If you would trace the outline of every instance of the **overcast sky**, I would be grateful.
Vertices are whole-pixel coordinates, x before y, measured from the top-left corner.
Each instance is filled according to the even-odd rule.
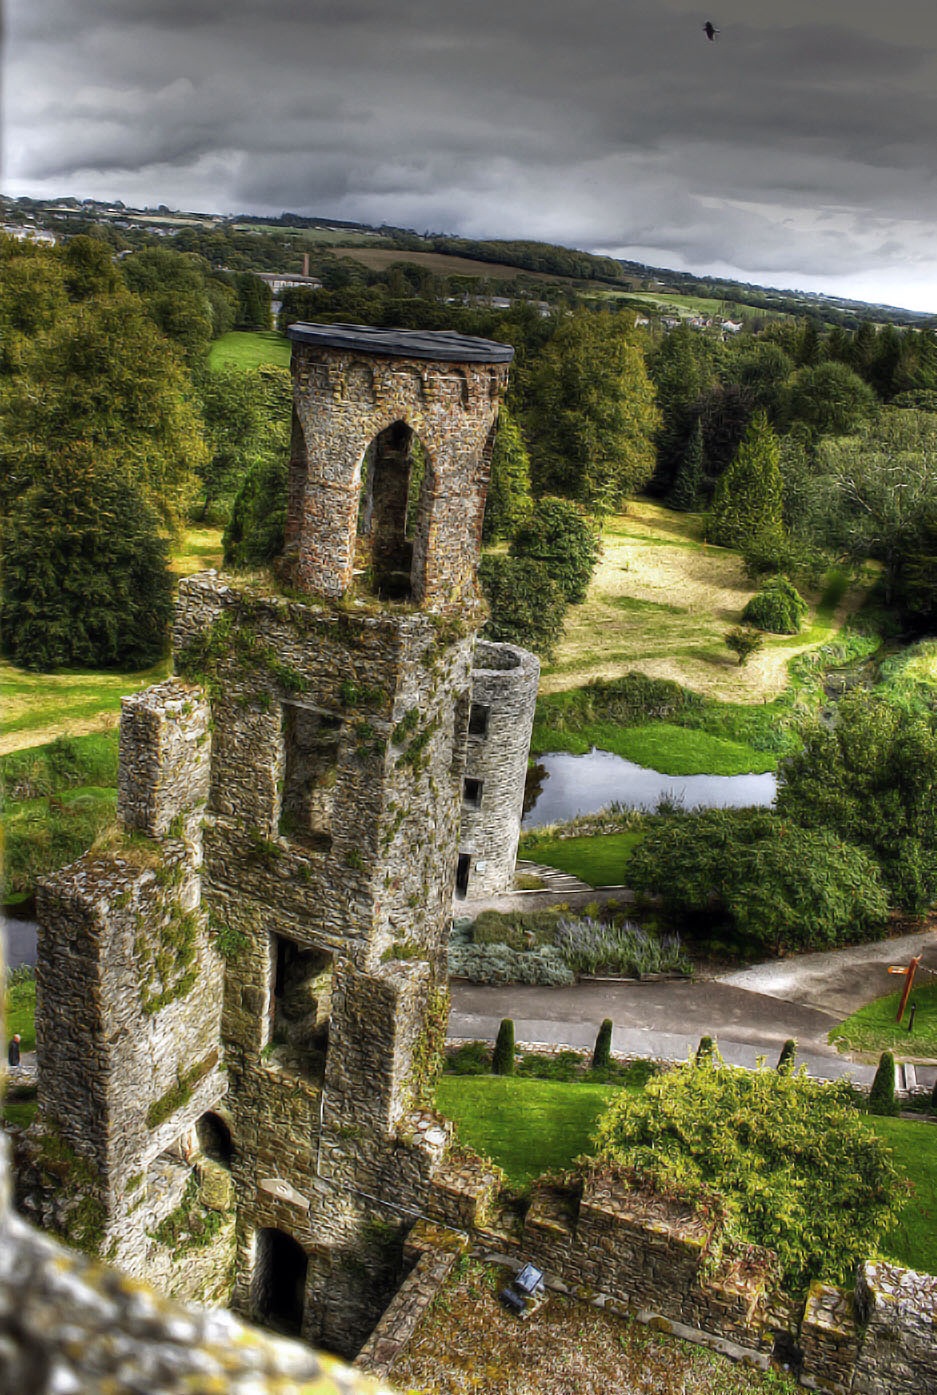
[[[132,0],[6,0],[4,189],[11,195],[97,197],[210,211],[299,212],[477,236],[543,239],[669,266],[937,311],[937,7],[934,0],[715,0],[711,11],[686,0]],[[708,18],[722,31],[712,44],[701,31]]]

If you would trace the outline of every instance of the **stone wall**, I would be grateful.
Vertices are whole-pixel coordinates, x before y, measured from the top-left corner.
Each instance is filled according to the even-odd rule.
[[[464,871],[464,895],[474,898],[493,895],[512,888],[523,807],[525,781],[540,669],[536,655],[518,647],[479,640],[474,653],[459,853],[470,860]]]
[[[860,1271],[856,1293],[857,1312],[864,1329],[851,1390],[857,1395],[918,1395],[925,1391],[937,1391],[937,1277],[879,1262],[866,1264]]]

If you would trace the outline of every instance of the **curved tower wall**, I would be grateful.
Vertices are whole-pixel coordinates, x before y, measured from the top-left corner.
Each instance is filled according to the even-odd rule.
[[[527,650],[507,644],[478,641],[474,654],[469,725],[463,795],[457,897],[480,898],[511,889],[522,816],[526,772],[540,670],[539,659]]]

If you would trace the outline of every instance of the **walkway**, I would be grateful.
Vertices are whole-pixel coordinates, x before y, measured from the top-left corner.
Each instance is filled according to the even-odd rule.
[[[676,1061],[685,1060],[704,1034],[714,1036],[726,1061],[752,1067],[762,1055],[773,1066],[785,1040],[792,1036],[798,1040],[798,1061],[819,1078],[851,1077],[858,1083],[870,1083],[875,1066],[848,1059],[827,1043],[828,1032],[856,1007],[894,989],[896,980],[887,975],[888,964],[905,964],[911,955],[922,952],[924,965],[937,970],[937,934],[926,932],[825,954],[813,954],[739,970],[712,980],[634,983],[592,981],[557,989],[518,986],[494,987],[453,983],[449,1039],[494,1041],[502,1017],[513,1017],[517,1041],[591,1049],[599,1026],[607,1016],[614,1022],[612,1050],[627,1056],[647,1056]],[[917,1085],[931,1088],[937,1075],[936,1065],[919,1065],[915,1072]]]

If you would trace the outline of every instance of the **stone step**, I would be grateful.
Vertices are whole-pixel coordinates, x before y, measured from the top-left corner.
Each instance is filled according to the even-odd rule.
[[[589,891],[593,889],[589,884],[571,874],[555,868],[526,860],[518,860],[515,869],[517,874],[537,877],[544,881],[544,890],[571,892]]]

